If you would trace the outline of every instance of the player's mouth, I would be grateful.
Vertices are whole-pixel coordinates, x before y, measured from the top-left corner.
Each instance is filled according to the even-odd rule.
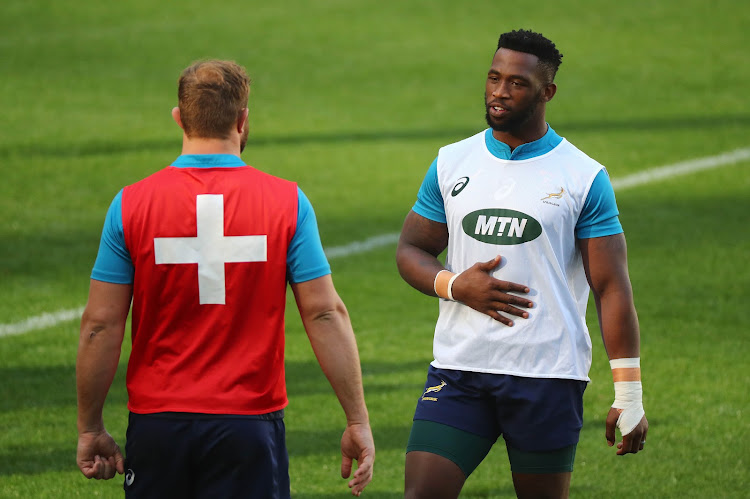
[[[500,117],[507,113],[509,110],[506,108],[502,106],[498,105],[488,105],[487,110],[490,115],[494,117]]]

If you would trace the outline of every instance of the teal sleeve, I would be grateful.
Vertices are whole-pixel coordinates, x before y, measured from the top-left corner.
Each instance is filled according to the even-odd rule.
[[[613,188],[606,170],[602,169],[595,178],[590,189],[576,227],[576,238],[581,239],[600,237],[622,233],[623,230],[618,217],[619,213]]]
[[[289,282],[295,283],[307,281],[332,273],[323,249],[313,208],[309,200],[298,187],[298,206],[297,227],[289,247],[287,255],[287,269]]]
[[[434,221],[443,223],[447,223],[443,199],[440,190],[437,175],[437,158],[434,159],[428,170],[417,195],[417,200],[412,209],[417,214]]]
[[[134,267],[124,239],[122,216],[122,190],[120,190],[111,203],[106,215],[101,237],[98,254],[90,278],[101,281],[118,284],[133,284]]]

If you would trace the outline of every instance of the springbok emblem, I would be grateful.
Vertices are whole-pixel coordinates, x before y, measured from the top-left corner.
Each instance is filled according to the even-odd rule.
[[[561,199],[564,194],[565,193],[564,188],[560,187],[560,192],[556,193],[550,193],[545,197],[540,199],[543,200],[553,198],[557,199]]]
[[[443,380],[442,379],[440,384],[435,386],[429,387],[426,389],[422,397],[422,400],[437,401],[437,397],[428,397],[427,394],[432,393],[436,393],[442,390],[443,387],[447,385],[447,383]]]

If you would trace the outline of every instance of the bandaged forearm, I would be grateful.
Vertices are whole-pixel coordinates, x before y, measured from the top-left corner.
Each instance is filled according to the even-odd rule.
[[[441,270],[436,274],[434,282],[434,290],[437,296],[448,300],[455,301],[452,292],[453,283],[460,273],[454,273],[447,270]]]
[[[612,407],[621,411],[616,424],[623,436],[630,433],[639,423],[645,414],[642,401],[642,388],[640,368],[640,358],[623,358],[610,360],[614,383],[615,397]]]

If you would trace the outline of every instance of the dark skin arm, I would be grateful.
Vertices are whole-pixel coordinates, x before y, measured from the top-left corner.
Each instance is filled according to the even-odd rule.
[[[604,237],[579,240],[584,267],[595,301],[603,341],[609,359],[630,358],[640,357],[640,337],[638,319],[633,300],[632,290],[627,267],[627,251],[624,233]],[[634,430],[623,436],[622,442],[617,444],[617,455],[636,453],[644,448],[641,442],[645,441],[648,430],[648,422],[645,415]],[[615,442],[615,425],[621,410],[611,407],[606,420],[606,439],[611,447]]]
[[[437,273],[445,268],[438,258],[448,243],[448,229],[445,223],[435,222],[410,211],[404,222],[396,253],[397,267],[403,279],[414,288],[429,296],[436,296],[434,289],[434,280]],[[500,263],[502,257],[498,256],[487,262],[479,262],[464,271],[454,281],[452,294],[456,300],[508,326],[513,326],[513,320],[501,314],[501,312],[527,319],[528,313],[522,308],[532,307],[533,303],[523,296],[518,296],[509,292],[524,294],[530,292],[527,286],[493,278],[490,274]]]

